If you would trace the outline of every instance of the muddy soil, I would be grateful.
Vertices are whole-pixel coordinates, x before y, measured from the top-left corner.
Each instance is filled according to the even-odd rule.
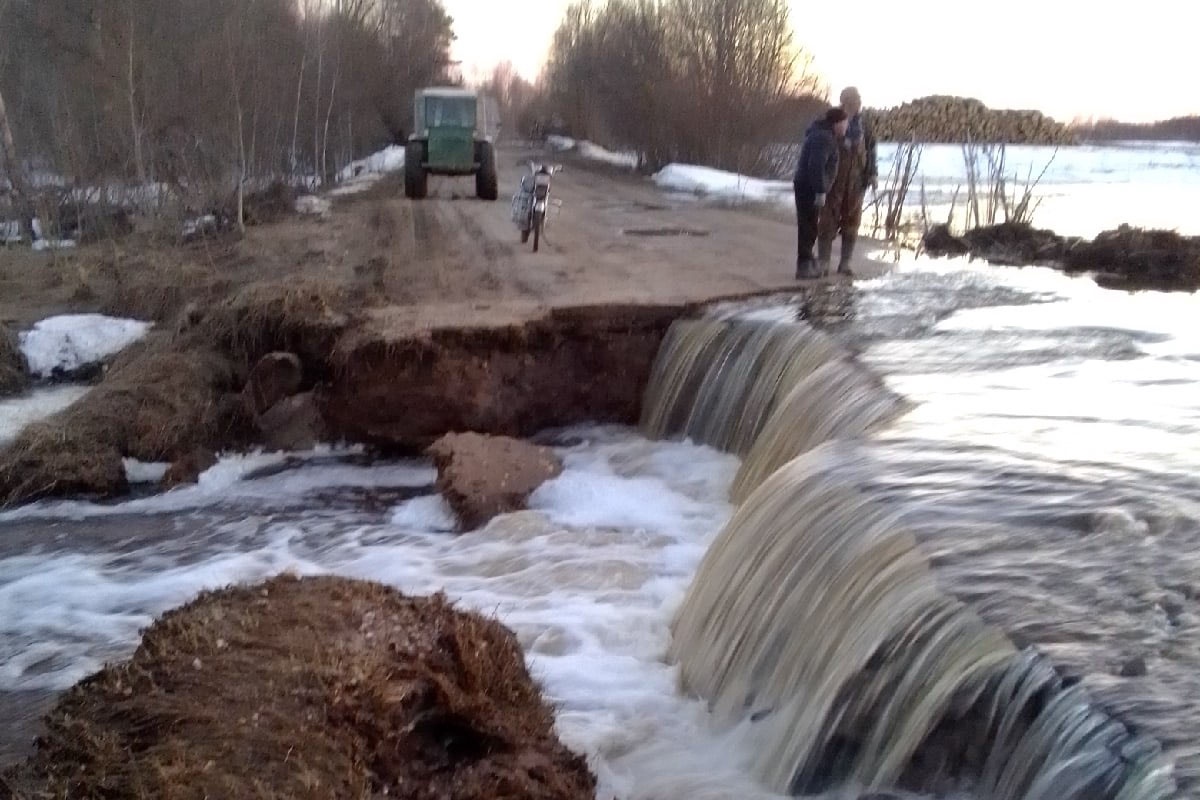
[[[35,754],[0,778],[0,797],[33,798],[104,797],[118,799],[178,797],[357,798],[391,795],[419,800],[592,799],[596,786],[584,758],[568,751],[555,737],[553,713],[528,673],[517,638],[497,621],[456,609],[443,597],[408,597],[382,585],[329,577],[300,579],[284,576],[262,584],[208,593],[157,620],[129,661],[110,666],[67,691],[49,714]]]
[[[437,488],[454,511],[462,530],[471,530],[481,527],[497,515],[525,509],[528,498],[541,484],[560,475],[564,466],[552,449],[508,437],[483,435],[474,433],[453,433],[442,437],[428,449],[438,471]]]
[[[540,151],[505,146],[498,152],[502,199],[492,203],[475,200],[470,178],[432,178],[428,200],[413,202],[403,198],[400,176],[388,176],[361,194],[333,197],[329,215],[292,215],[247,228],[245,235],[223,234],[182,244],[175,230],[147,224],[134,236],[64,251],[34,253],[22,248],[0,249],[0,319],[24,328],[41,318],[66,311],[96,311],[172,323],[189,302],[209,303],[251,283],[296,278],[320,281],[350,291],[362,306],[521,302],[548,305],[620,302],[692,302],[714,296],[794,287],[795,220],[785,208],[719,208],[692,197],[665,195],[646,178],[574,160],[555,180],[554,193],[564,203],[561,214],[551,222],[541,253],[521,245],[507,205],[528,159],[548,157]],[[705,232],[704,237],[627,235],[639,229],[673,229]],[[883,268],[863,258],[855,270],[869,276]]]
[[[29,378],[24,357],[19,349],[16,334],[6,325],[0,322],[0,398],[19,393],[29,385]]]
[[[1200,237],[1184,237],[1173,231],[1139,229],[1125,225],[1102,233],[1090,241],[1074,237],[1062,237],[1049,230],[1037,229],[1028,224],[1004,223],[972,229],[961,236],[953,235],[946,225],[936,225],[925,234],[922,245],[930,256],[968,256],[985,260],[992,264],[1006,266],[1046,265],[1072,273],[1094,273],[1099,285],[1120,289],[1150,289],[1193,292],[1200,289]]]
[[[517,324],[421,328],[418,335],[391,312],[371,316],[360,328],[339,340],[334,355],[335,378],[321,399],[330,428],[341,438],[416,451],[424,448],[446,432],[471,431],[524,438],[544,429],[588,421],[633,424],[638,420],[644,389],[658,348],[672,321],[689,312],[687,306],[605,306],[562,307]]]
[[[247,228],[245,235],[221,234],[188,242],[147,232],[66,251],[40,253],[11,249],[0,252],[0,322],[22,327],[51,314],[90,311],[159,322],[152,341],[119,357],[102,384],[74,407],[27,430],[0,457],[0,506],[66,495],[115,496],[127,490],[120,458],[176,462],[172,481],[194,476],[195,454],[266,443],[285,448],[320,435],[418,453],[446,432],[468,431],[521,437],[549,427],[588,421],[635,423],[642,390],[659,343],[671,321],[709,300],[789,289],[808,292],[823,284],[792,281],[795,232],[791,218],[780,209],[708,207],[694,198],[667,196],[643,178],[576,162],[554,184],[565,211],[551,226],[541,253],[521,247],[506,204],[474,200],[469,179],[435,179],[428,201],[404,200],[397,177],[384,178],[359,195],[335,196],[329,214],[293,215]],[[280,399],[280,412],[262,408],[245,383],[260,359],[271,353],[293,355],[300,364],[299,395]],[[501,185],[515,188],[529,151],[501,150]],[[703,237],[629,235],[646,229],[703,231]],[[860,259],[855,272],[876,275],[884,265]]]

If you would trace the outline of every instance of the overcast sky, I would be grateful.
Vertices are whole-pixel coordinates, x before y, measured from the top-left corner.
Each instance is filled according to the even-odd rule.
[[[992,107],[1038,108],[1065,122],[1077,116],[1113,116],[1132,122],[1200,112],[1200,90],[1195,85],[1200,69],[1196,29],[1200,26],[1200,3],[1190,0],[1138,0],[1111,12],[1084,0],[1006,0],[993,12],[969,0],[859,0],[855,3],[792,0],[792,18],[798,41],[813,55],[815,68],[837,93],[844,84],[857,84],[868,104],[886,106],[929,94],[973,95]],[[442,0],[455,20],[456,53],[468,75],[509,59],[525,77],[536,78],[568,0]]]

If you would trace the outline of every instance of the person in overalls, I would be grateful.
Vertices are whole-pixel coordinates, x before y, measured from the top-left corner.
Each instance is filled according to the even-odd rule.
[[[841,246],[837,273],[852,276],[851,264],[861,221],[866,188],[877,184],[877,152],[875,136],[862,112],[862,100],[856,87],[848,87],[841,92],[840,102],[849,119],[846,132],[839,144],[838,172],[821,214],[818,237],[818,271],[826,275],[830,271],[833,240],[841,233]]]

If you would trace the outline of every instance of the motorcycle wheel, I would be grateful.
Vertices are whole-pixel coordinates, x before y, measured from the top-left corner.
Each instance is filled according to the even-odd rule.
[[[544,224],[544,214],[535,212],[533,222],[533,229],[532,233],[533,241],[533,252],[538,252]]]

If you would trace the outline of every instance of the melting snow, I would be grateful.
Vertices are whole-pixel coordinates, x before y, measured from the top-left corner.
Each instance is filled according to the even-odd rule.
[[[734,202],[791,202],[793,190],[789,182],[757,179],[738,174],[701,166],[678,164],[670,164],[654,175],[653,180],[659,187],[671,191],[699,194]]]
[[[134,320],[109,317],[97,314],[80,314],[50,317],[39,322],[30,330],[19,334],[20,347],[28,362],[30,371],[36,377],[49,377],[57,373],[71,372],[83,367],[101,362],[144,336],[151,327],[151,323]]]
[[[560,152],[574,150],[584,159],[605,163],[615,166],[633,169],[639,165],[639,160],[636,153],[611,151],[588,141],[580,141],[567,137],[551,135],[546,140],[548,146],[553,150]]]
[[[392,145],[365,158],[351,162],[338,173],[339,186],[329,193],[339,197],[364,191],[378,180],[382,175],[402,170],[405,165],[405,148],[400,145]]]

